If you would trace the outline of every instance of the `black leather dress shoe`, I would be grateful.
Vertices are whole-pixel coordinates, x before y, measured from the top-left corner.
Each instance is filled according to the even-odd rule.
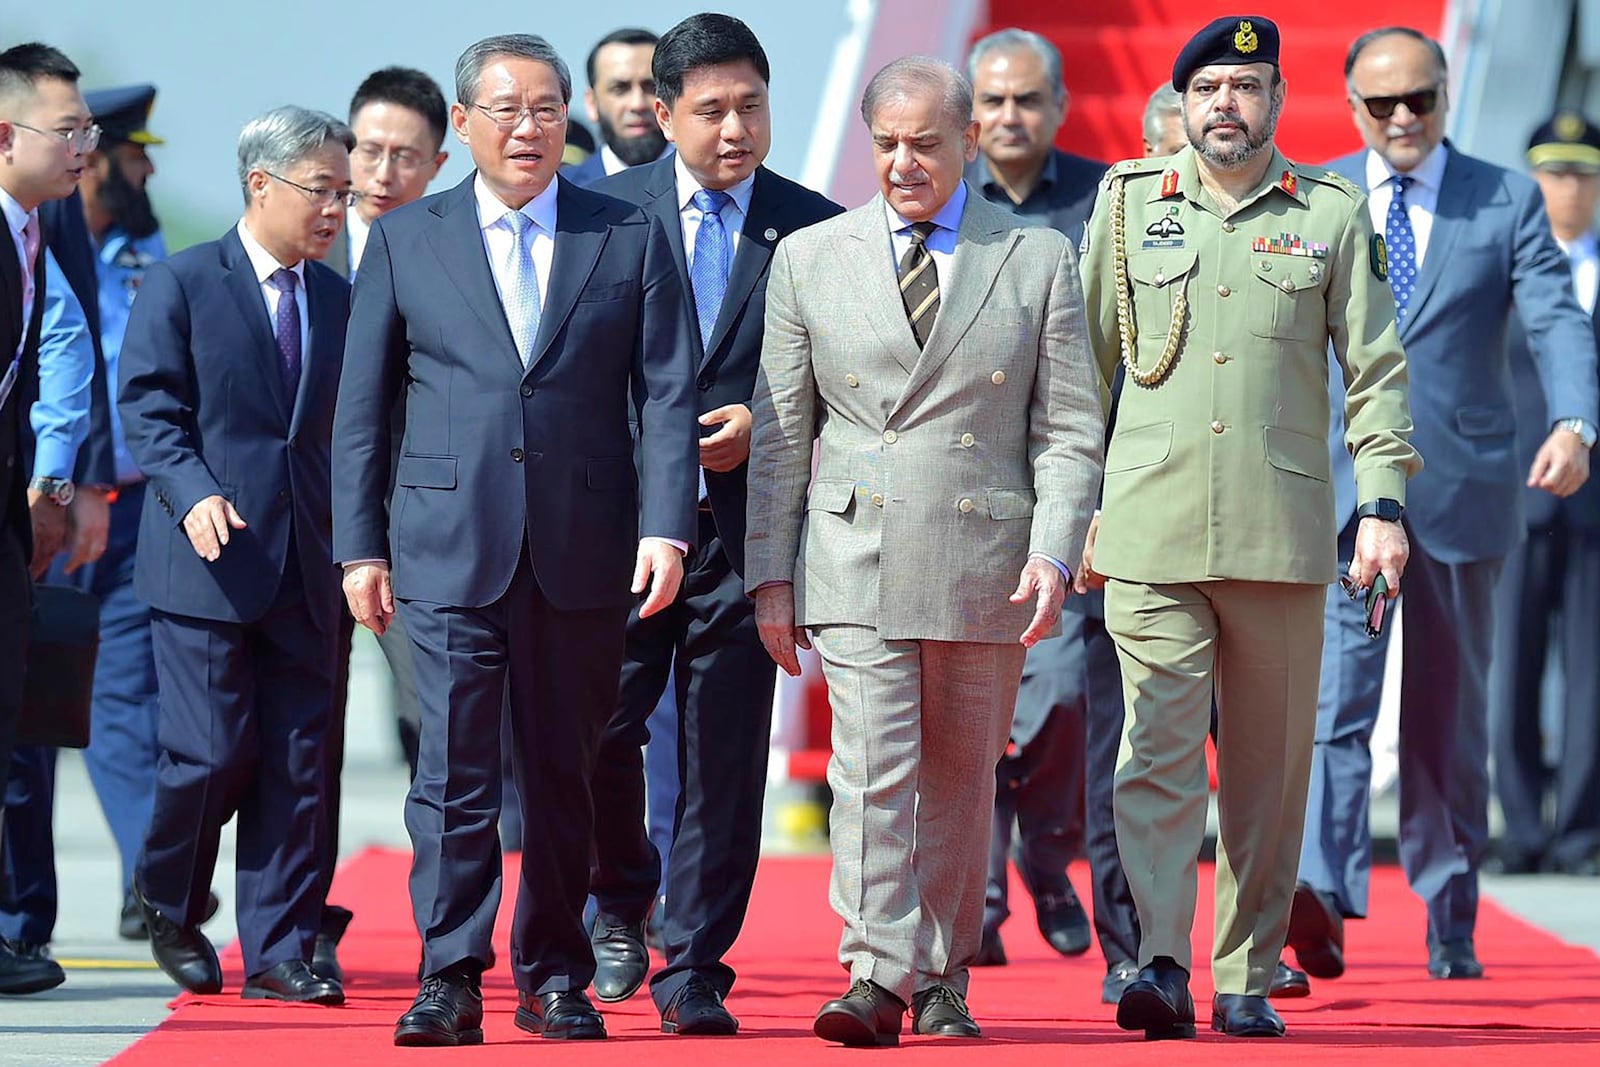
[[[612,922],[604,915],[598,915],[590,939],[596,965],[595,975],[592,982],[596,997],[603,1002],[612,1003],[628,999],[640,988],[648,975],[649,958],[644,939],[644,923],[626,924]]]
[[[1332,898],[1301,882],[1296,886],[1292,902],[1287,943],[1294,951],[1300,967],[1312,977],[1331,979],[1340,977],[1345,971],[1343,919]]]
[[[1042,895],[1036,900],[1036,915],[1038,928],[1041,934],[1054,950],[1063,956],[1072,957],[1085,953],[1091,946],[1092,937],[1089,917],[1072,887],[1068,884],[1062,896]]]
[[[214,947],[197,926],[182,926],[161,915],[135,887],[134,893],[141,910],[150,939],[152,954],[162,971],[185,989],[196,994],[216,994],[222,990],[222,975],[219,961]]]
[[[699,974],[692,974],[662,1012],[661,1030],[665,1033],[702,1036],[730,1036],[738,1033],[738,1021],[726,1008],[718,991],[709,979]]]
[[[394,1036],[394,1045],[413,1047],[445,1047],[483,1044],[482,1002],[479,978],[458,970],[448,969],[423,979],[420,990],[411,1007],[398,1021]]]
[[[1270,997],[1277,999],[1296,999],[1311,996],[1311,988],[1308,975],[1304,971],[1297,969],[1280,959],[1272,977],[1269,992]]]
[[[1213,1001],[1211,1025],[1213,1030],[1233,1037],[1283,1037],[1285,1033],[1284,1022],[1266,997],[1235,994],[1215,994]]]
[[[972,1017],[962,994],[951,986],[937,985],[914,993],[912,1006],[913,1032],[920,1035],[967,1038],[982,1037],[981,1029]]]
[[[294,960],[283,962],[260,974],[247,979],[241,994],[244,999],[263,999],[330,1006],[343,1005],[345,998],[341,983],[315,972],[307,961]]]
[[[521,1029],[554,1040],[578,1040],[603,1039],[607,1036],[604,1020],[582,990],[570,990],[539,995],[523,993],[519,997],[519,1006],[515,1015],[515,1024]]]
[[[25,995],[41,992],[61,985],[65,979],[64,972],[58,963],[50,957],[44,946],[0,938],[0,995]]]
[[[1118,1002],[1116,1020],[1119,1027],[1126,1030],[1144,1030],[1146,1040],[1193,1038],[1196,1032],[1194,1003],[1188,987],[1188,973],[1169,957],[1156,957],[1151,964],[1141,969],[1124,990]]]
[[[1474,944],[1471,938],[1441,942],[1431,949],[1428,970],[1431,977],[1438,979],[1481,979],[1484,974],[1484,968],[1476,956]]]
[[[998,930],[987,927],[983,928],[979,950],[971,962],[970,966],[980,967],[991,966],[1006,966],[1008,962],[1003,941]]]
[[[853,1047],[898,1046],[906,1004],[892,993],[870,980],[856,980],[843,997],[826,1002],[816,1015],[813,1028],[815,1035],[822,1039]]]
[[[1136,963],[1130,960],[1123,960],[1110,965],[1102,984],[1102,1004],[1117,1004],[1128,984],[1136,978],[1139,970]]]
[[[131,891],[125,895],[119,915],[119,935],[122,939],[136,941],[147,940],[148,934],[139,904],[135,894]],[[220,908],[220,900],[215,892],[208,892],[205,909],[200,920],[202,925],[212,919]]]

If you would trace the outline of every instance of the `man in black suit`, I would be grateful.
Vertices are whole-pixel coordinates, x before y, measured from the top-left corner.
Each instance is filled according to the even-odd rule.
[[[0,52],[0,252],[0,768],[9,767],[21,708],[31,609],[31,577],[44,566],[35,566],[34,514],[60,527],[59,504],[37,489],[30,493],[23,453],[28,420],[25,399],[37,393],[37,353],[44,310],[44,235],[39,215],[40,205],[70,195],[76,187],[86,154],[99,138],[78,85],[79,70],[65,55],[48,46],[31,42]],[[42,961],[19,959],[7,944],[0,943],[0,992],[30,992],[49,987],[38,983],[57,974]],[[4,810],[0,806],[0,833],[4,830]]]
[[[599,150],[563,171],[564,177],[578,185],[589,186],[606,177],[657,160],[670,150],[654,115],[656,92],[651,63],[658,35],[646,29],[631,27],[611,31],[593,46],[587,57],[586,71],[589,87],[584,97],[587,114],[599,133]]]
[[[763,335],[766,281],[773,248],[788,233],[841,213],[841,207],[761,166],[771,144],[767,55],[745,23],[726,15],[698,13],[672,28],[657,43],[653,64],[658,120],[678,151],[668,158],[616,174],[593,188],[643,206],[664,228],[686,294],[685,312],[699,327],[685,338],[698,375],[701,485],[696,547],[687,560],[684,589],[670,608],[648,619],[631,616],[618,705],[605,734],[595,772],[597,866],[591,886],[599,906],[592,937],[598,967],[594,990],[603,1001],[623,1000],[640,986],[648,966],[642,929],[657,887],[660,859],[645,830],[645,788],[641,746],[651,740],[646,721],[673,675],[678,718],[680,812],[668,861],[664,943],[667,966],[651,981],[664,1032],[734,1034],[738,1022],[722,1005],[735,976],[723,959],[742,926],[758,859],[775,666],[761,644],[742,579],[750,409]]]
[[[1506,826],[1492,861],[1504,874],[1539,871],[1600,876],[1600,660],[1593,652],[1600,627],[1600,483],[1592,480],[1564,500],[1537,488],[1524,491],[1529,539],[1510,556],[1499,586],[1491,722],[1496,791]],[[1571,263],[1575,298],[1591,319],[1600,343],[1600,255],[1595,218],[1600,199],[1600,127],[1576,112],[1562,112],[1537,128],[1526,155],[1541,189],[1554,236]],[[1550,424],[1538,370],[1529,350],[1525,331],[1518,322],[1510,337],[1520,453],[1530,466],[1544,436],[1537,431]],[[1565,674],[1564,703],[1559,713],[1560,753],[1552,774],[1546,763],[1545,717],[1540,698],[1547,657],[1559,655]],[[1555,796],[1550,818],[1545,816],[1547,792]]]
[[[605,1025],[585,994],[595,963],[582,923],[593,828],[589,781],[601,732],[615,704],[629,608],[648,587],[644,618],[670,605],[683,577],[683,556],[694,540],[695,408],[684,299],[663,227],[638,209],[557,179],[571,87],[567,66],[543,38],[506,34],[474,43],[458,59],[451,122],[478,169],[458,186],[375,222],[357,279],[335,435],[335,557],[344,564],[346,597],[356,620],[381,634],[398,604],[411,637],[422,722],[418,771],[405,807],[413,844],[412,903],[424,944],[423,988],[395,1029],[397,1045],[455,1045],[482,1041],[480,975],[493,959],[491,937],[500,895],[500,722],[508,703],[524,826],[521,877],[511,939],[519,1027],[552,1038],[603,1038]],[[404,388],[407,413],[390,515],[391,410]],[[648,447],[636,475],[629,426],[630,394]]]
[[[348,284],[320,262],[340,228],[350,192],[348,127],[330,115],[282,106],[248,122],[239,136],[238,169],[247,208],[236,228],[149,268],[131,312],[121,355],[119,407],[129,446],[148,483],[135,564],[135,591],[153,607],[152,641],[160,692],[160,757],[154,807],[134,882],[157,962],[177,983],[194,992],[218,993],[222,982],[215,952],[200,930],[223,823],[237,816],[238,928],[247,979],[243,997],[340,1004],[342,984],[310,969],[322,905],[319,874],[325,782],[322,752],[332,708],[338,584],[331,557],[330,446],[349,296]]]

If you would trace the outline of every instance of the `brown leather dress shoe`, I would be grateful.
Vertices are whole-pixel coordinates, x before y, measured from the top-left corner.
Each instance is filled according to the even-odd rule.
[[[896,996],[870,980],[856,980],[843,997],[826,1002],[816,1016],[813,1027],[815,1035],[822,1039],[853,1047],[897,1046],[907,1005]]]

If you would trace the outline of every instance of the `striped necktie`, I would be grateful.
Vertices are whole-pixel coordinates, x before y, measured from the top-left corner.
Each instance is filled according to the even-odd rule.
[[[940,303],[937,269],[926,242],[936,227],[930,220],[913,224],[910,228],[911,243],[900,263],[900,287],[903,301],[910,326],[920,348],[925,346],[933,327]]]

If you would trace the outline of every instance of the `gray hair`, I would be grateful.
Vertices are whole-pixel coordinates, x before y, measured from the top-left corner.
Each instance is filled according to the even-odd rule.
[[[1182,116],[1182,96],[1169,84],[1162,84],[1150,97],[1144,113],[1143,126],[1145,143],[1153,146],[1160,143],[1164,132],[1163,123],[1168,116]]]
[[[1008,52],[1032,50],[1043,64],[1057,104],[1062,103],[1066,95],[1061,54],[1058,48],[1046,38],[1034,32],[1014,27],[1000,30],[983,37],[973,45],[968,57],[967,72],[970,80],[976,83],[979,65],[988,54],[995,51]]]
[[[331,141],[341,144],[348,152],[356,145],[353,133],[345,123],[324,112],[287,104],[271,110],[249,121],[241,131],[238,142],[238,175],[247,205],[249,201],[248,175],[253,171],[282,172]]]
[[[572,82],[569,68],[553,47],[544,38],[529,34],[506,34],[484,38],[469,46],[458,59],[455,69],[455,88],[458,104],[467,105],[472,104],[481,86],[482,70],[492,58],[499,56],[517,57],[543,63],[551,67],[558,76],[563,103],[570,103],[572,94]]]
[[[887,98],[937,95],[941,102],[941,110],[955,131],[965,130],[972,120],[973,92],[971,82],[956,68],[941,60],[925,56],[911,56],[894,60],[876,73],[865,87],[861,103],[861,116],[870,129],[877,109]]]

